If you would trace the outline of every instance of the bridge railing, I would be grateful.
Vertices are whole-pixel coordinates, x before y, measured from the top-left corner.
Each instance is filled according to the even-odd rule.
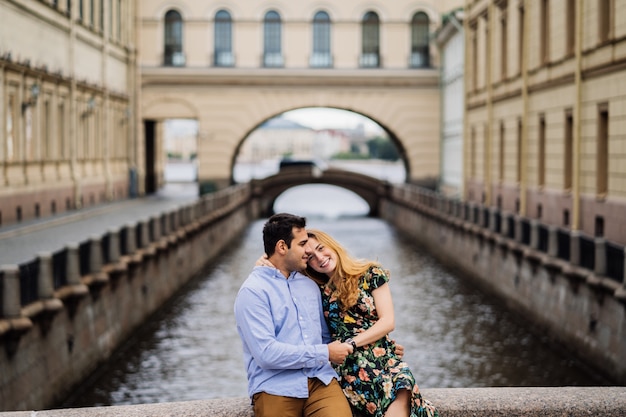
[[[396,201],[418,209],[435,218],[445,218],[467,223],[481,229],[483,233],[495,235],[508,239],[542,254],[548,255],[616,283],[626,285],[625,257],[625,246],[612,242],[600,237],[592,237],[570,229],[543,224],[536,220],[473,202],[463,202],[411,184],[393,186],[390,192],[392,198]]]
[[[104,265],[117,263],[121,256],[131,256],[136,250],[145,248],[181,227],[185,227],[208,215],[218,217],[229,210],[233,204],[239,204],[244,196],[249,195],[249,187],[243,184],[203,196],[196,201],[153,217],[110,230],[101,236],[93,236],[81,242],[68,244],[63,248],[53,253],[42,253],[35,255],[33,259],[14,265],[0,265],[0,319],[21,317],[23,308],[27,312],[35,310],[38,315],[42,309],[50,308],[54,311],[58,310],[59,303],[47,303],[48,307],[32,307],[42,300],[50,300],[56,298],[63,300],[73,297],[81,297],[98,286],[105,284],[108,278],[100,273]],[[7,326],[0,326],[0,335],[10,330]]]
[[[435,405],[442,416],[451,417],[471,417],[481,415],[489,416],[526,417],[587,417],[591,415],[607,417],[622,417],[626,408],[626,388],[622,387],[520,387],[510,388],[444,388],[422,389],[422,394]],[[248,398],[224,398],[179,402],[99,407],[87,407],[76,409],[42,410],[36,411],[37,417],[119,417],[140,416],[163,417],[175,416],[200,417],[210,416],[233,417],[253,417],[253,411]],[[28,417],[36,414],[27,411],[0,412],[0,417]]]

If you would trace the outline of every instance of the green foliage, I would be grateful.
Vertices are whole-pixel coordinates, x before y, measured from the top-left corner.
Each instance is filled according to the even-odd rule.
[[[392,161],[397,161],[400,157],[397,149],[395,145],[387,138],[379,137],[369,140],[367,143],[370,155],[371,158]]]

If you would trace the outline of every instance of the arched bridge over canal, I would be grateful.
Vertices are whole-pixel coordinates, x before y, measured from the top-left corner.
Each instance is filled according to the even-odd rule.
[[[379,216],[381,198],[388,194],[389,183],[370,176],[340,169],[332,168],[323,170],[310,166],[282,168],[278,174],[259,180],[255,180],[251,182],[253,196],[259,204],[259,212],[264,216],[272,215],[274,203],[279,195],[292,187],[307,184],[327,184],[341,187],[357,194],[367,202],[370,216]]]

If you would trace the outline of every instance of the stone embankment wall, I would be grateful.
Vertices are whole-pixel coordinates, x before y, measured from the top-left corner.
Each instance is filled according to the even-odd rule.
[[[0,273],[0,343],[3,349],[0,353],[0,410],[21,410],[49,408],[60,402],[82,381],[99,366],[151,315],[189,281],[203,273],[208,264],[257,216],[249,210],[250,192],[248,186],[236,186],[205,196],[186,206],[136,224],[130,224],[120,230],[112,230],[104,236],[97,236],[80,243],[69,245],[59,253],[41,254],[27,265],[4,265]]]
[[[441,415],[447,417],[472,417],[479,416],[502,417],[586,417],[590,416],[623,417],[626,411],[626,387],[543,387],[541,388],[479,388],[421,389],[423,395],[437,407]],[[254,417],[248,398],[228,398],[168,403],[53,410],[40,411],[0,412],[0,417],[170,417],[176,416],[195,417]]]
[[[590,239],[575,232],[544,226],[535,221],[528,221],[518,216],[453,201],[414,186],[407,184],[390,188],[387,199],[382,202],[381,216],[416,243],[441,260],[443,264],[457,269],[488,291],[497,295],[511,308],[520,312],[532,323],[539,325],[552,340],[558,342],[592,367],[621,385],[626,384],[626,291],[624,285],[624,248],[609,245],[603,238]]]

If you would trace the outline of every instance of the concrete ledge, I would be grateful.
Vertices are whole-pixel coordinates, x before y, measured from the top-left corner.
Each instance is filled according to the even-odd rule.
[[[504,416],[509,417],[523,416],[532,417],[580,417],[594,415],[606,417],[622,417],[626,415],[626,387],[533,387],[529,388],[468,388],[428,389],[422,390],[423,396],[437,406],[442,417],[471,417],[485,415],[492,417]],[[226,398],[196,401],[150,404],[37,411],[0,412],[0,417],[208,417],[254,417],[248,398]]]

